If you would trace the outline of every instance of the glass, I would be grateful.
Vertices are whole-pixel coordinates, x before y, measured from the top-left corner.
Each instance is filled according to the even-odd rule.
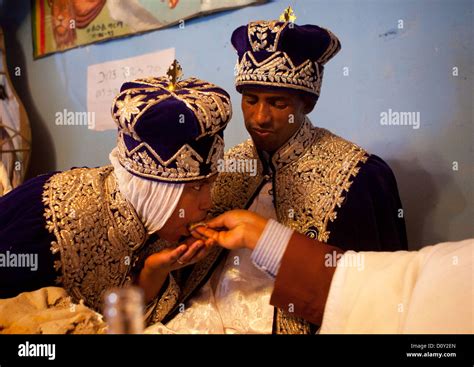
[[[104,314],[107,325],[107,334],[141,334],[144,330],[143,293],[140,287],[127,287],[125,288],[116,288],[108,290],[105,295],[104,308]]]

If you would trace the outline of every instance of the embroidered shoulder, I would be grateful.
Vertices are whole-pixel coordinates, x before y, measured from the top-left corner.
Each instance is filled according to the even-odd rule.
[[[337,208],[340,208],[344,200],[344,194],[349,191],[352,181],[359,171],[358,165],[365,162],[369,155],[360,147],[333,134],[327,130],[319,128],[311,127],[311,143],[309,147],[305,144],[300,144],[293,150],[288,151],[284,160],[280,159],[283,163],[277,175],[277,214],[280,222],[310,237],[325,242],[329,239],[330,233],[327,229],[328,221],[334,221],[337,216]],[[278,308],[276,315],[276,334],[307,334],[311,332],[310,324],[303,320],[290,315]],[[304,138],[304,143],[310,140]],[[287,164],[288,160],[293,163]]]
[[[231,158],[238,159],[252,158],[255,156],[255,152],[252,140],[250,139],[249,139],[231,148],[225,153],[224,157],[227,159],[233,159]]]
[[[134,263],[133,254],[145,243],[147,236],[145,229],[133,208],[119,192],[112,166],[91,169],[87,168],[74,169],[53,175],[44,186],[43,197],[47,230],[57,238],[51,244],[52,254],[59,254],[59,260],[55,261],[55,269],[62,271],[57,280],[73,297],[76,301],[83,300],[91,307],[101,311],[103,293],[108,287],[123,286],[129,279],[128,275]]]
[[[368,154],[360,147],[322,128],[314,128],[315,138],[311,147],[297,160],[281,169],[277,177],[278,216],[283,223],[311,237],[324,242],[328,241],[330,233],[327,229],[328,221],[334,221],[337,216],[337,208],[340,208],[344,200],[344,194],[349,191],[353,179],[359,171],[359,165],[367,160]]]

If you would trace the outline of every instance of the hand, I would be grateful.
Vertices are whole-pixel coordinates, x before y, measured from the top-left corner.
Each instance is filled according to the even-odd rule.
[[[184,243],[174,248],[166,248],[147,257],[145,261],[144,267],[153,272],[159,272],[167,274],[172,271],[195,263],[203,259],[208,253],[208,251],[212,244],[209,243],[207,247],[202,240],[197,240],[190,236]]]
[[[253,250],[257,243],[267,223],[267,219],[255,213],[245,210],[232,210],[208,221],[206,226],[197,227],[192,233],[193,236],[204,240],[207,245],[211,245],[212,243],[216,243],[223,247],[230,249],[247,248]]]
[[[172,271],[200,261],[207,255],[212,244],[206,245],[200,240],[196,241],[193,237],[189,237],[186,242],[175,248],[166,248],[161,251],[148,256],[145,260],[144,266],[139,275],[138,281],[139,285],[144,289],[146,303],[154,298],[160,290],[168,275]]]

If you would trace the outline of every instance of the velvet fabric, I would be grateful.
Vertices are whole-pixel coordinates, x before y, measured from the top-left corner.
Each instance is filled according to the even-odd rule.
[[[139,79],[124,83],[112,106],[112,115],[118,126],[118,147],[123,143],[128,154],[135,151],[140,155],[145,153],[149,156],[142,162],[134,158],[133,161],[143,168],[139,171],[121,161],[122,165],[131,173],[147,179],[159,181],[170,181],[166,169],[180,169],[180,159],[189,161],[189,150],[193,151],[193,156],[199,164],[199,174],[195,180],[201,179],[214,173],[216,164],[215,159],[209,159],[215,147],[216,135],[223,139],[223,131],[231,117],[230,97],[226,91],[213,84],[195,78],[191,78],[178,82],[175,89],[171,92],[169,79],[165,77]],[[153,163],[162,168],[164,173],[152,173],[147,170]],[[178,177],[172,182],[190,182],[189,176],[182,179]],[[200,158],[195,158],[194,152]],[[148,157],[153,161],[148,163]],[[142,173],[151,173],[146,176]]]
[[[50,173],[36,177],[27,181],[6,195],[0,198],[0,252],[3,256],[12,255],[16,257],[21,254],[29,257],[34,256],[37,261],[37,269],[30,267],[8,266],[0,266],[0,298],[6,298],[16,296],[19,292],[31,291],[42,287],[55,285],[55,279],[58,274],[54,269],[54,257],[50,250],[50,243],[55,240],[54,235],[49,233],[46,228],[46,222],[44,216],[44,206],[42,202],[43,187],[46,182],[54,173]]]
[[[261,89],[282,89],[297,90],[318,97],[321,85],[325,64],[337,54],[341,48],[341,44],[338,38],[330,31],[316,25],[301,25],[272,21],[257,21],[238,27],[232,34],[231,41],[238,54],[238,68],[236,80],[236,88],[240,93],[246,87]],[[253,74],[249,80],[245,78],[242,74]],[[289,61],[282,62],[283,58],[288,58]],[[311,67],[304,63],[310,61]],[[249,63],[249,58],[256,60]]]

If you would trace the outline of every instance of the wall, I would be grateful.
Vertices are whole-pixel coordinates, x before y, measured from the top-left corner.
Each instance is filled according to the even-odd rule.
[[[404,206],[411,249],[442,241],[473,237],[474,202],[473,193],[473,62],[472,47],[473,1],[444,1],[424,0],[408,1],[336,0],[322,1],[301,0],[292,2],[299,24],[313,23],[330,29],[341,39],[343,49],[326,67],[321,98],[310,116],[314,124],[328,129],[355,142],[386,160],[395,172]],[[106,164],[108,153],[115,145],[115,131],[93,132],[84,127],[54,126],[54,119],[56,111],[86,111],[86,76],[88,65],[142,54],[173,47],[187,76],[194,75],[220,85],[231,92],[235,115],[226,132],[226,146],[231,147],[247,137],[242,118],[239,95],[233,88],[233,70],[235,63],[235,53],[229,41],[233,29],[252,20],[275,18],[288,5],[286,1],[277,1],[187,21],[183,30],[175,27],[76,49],[37,60],[32,58],[32,38],[29,0],[0,2],[3,22],[6,30],[9,69],[20,66],[23,74],[19,77],[12,76],[16,88],[27,108],[33,129],[34,154],[29,176],[54,169],[63,170],[75,166],[96,166]],[[382,126],[380,120],[380,113],[389,110],[401,112],[420,112],[420,126]],[[452,76],[452,67],[459,67],[459,76]],[[398,20],[403,20],[403,29],[398,29]]]

